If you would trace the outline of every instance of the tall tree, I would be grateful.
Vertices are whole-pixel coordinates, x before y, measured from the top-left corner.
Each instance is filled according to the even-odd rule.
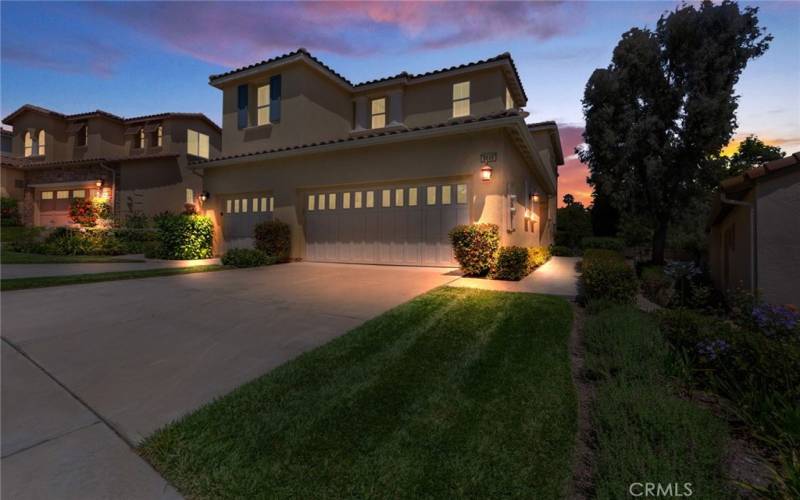
[[[574,197],[574,196],[568,193],[563,196],[563,201],[566,206],[569,206],[575,202]]]
[[[742,11],[735,2],[726,0],[717,6],[706,0],[698,7],[687,4],[661,16],[655,30],[634,28],[624,34],[613,52],[612,61],[608,68],[595,70],[586,86],[583,103],[586,126],[583,138],[588,146],[577,151],[590,170],[589,182],[620,211],[644,216],[653,227],[652,260],[662,264],[669,225],[693,199],[707,194],[720,177],[724,165],[719,152],[729,141],[737,125],[735,113],[738,105],[734,87],[748,61],[763,54],[772,39],[758,23],[757,8],[745,7]]]
[[[740,143],[736,152],[730,158],[726,175],[731,176],[736,176],[751,168],[759,166],[767,162],[783,158],[785,154],[780,147],[772,146],[766,144],[754,135],[750,135],[745,140]]]

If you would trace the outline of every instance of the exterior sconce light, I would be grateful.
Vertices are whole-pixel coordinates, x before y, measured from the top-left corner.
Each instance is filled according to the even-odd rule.
[[[487,182],[491,181],[492,173],[492,167],[487,164],[484,164],[481,168],[480,170],[481,174],[481,179],[483,182]]]
[[[103,183],[103,180],[99,179],[95,182],[96,187],[102,187]]]
[[[200,197],[201,202],[205,202],[206,200],[210,198],[210,193],[207,191],[203,191],[200,195],[199,199]]]
[[[539,203],[540,201],[540,196],[538,192],[536,192],[532,195],[532,199],[534,203]]]

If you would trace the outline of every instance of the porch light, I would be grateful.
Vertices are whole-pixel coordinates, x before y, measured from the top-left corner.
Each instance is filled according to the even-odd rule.
[[[539,203],[540,201],[540,196],[538,192],[535,192],[532,197],[533,202],[535,203]]]
[[[95,182],[96,187],[100,188],[103,184],[103,180],[99,179]]]
[[[208,191],[204,191],[200,194],[200,198],[201,202],[205,202],[210,196],[210,194]]]
[[[485,164],[480,168],[481,174],[481,178],[483,182],[488,182],[491,180],[492,174],[492,167],[487,164]]]

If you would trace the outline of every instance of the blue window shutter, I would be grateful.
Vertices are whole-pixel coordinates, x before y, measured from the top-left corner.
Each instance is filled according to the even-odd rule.
[[[281,97],[282,93],[281,86],[281,75],[275,75],[270,78],[270,123],[276,123],[280,122],[281,114]]]
[[[238,129],[246,128],[248,125],[248,91],[249,93],[248,85],[239,85],[238,88]]]

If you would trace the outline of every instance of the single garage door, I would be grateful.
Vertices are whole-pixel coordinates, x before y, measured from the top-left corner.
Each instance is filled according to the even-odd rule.
[[[254,227],[261,222],[272,219],[274,208],[274,198],[267,194],[249,194],[247,195],[231,195],[223,196],[222,230],[224,239],[228,241],[244,238],[254,238]]]
[[[386,187],[367,189],[311,192],[306,194],[305,211],[306,243],[306,258],[313,261],[441,266],[456,265],[447,233],[456,225],[469,223],[467,183],[438,184]]]

